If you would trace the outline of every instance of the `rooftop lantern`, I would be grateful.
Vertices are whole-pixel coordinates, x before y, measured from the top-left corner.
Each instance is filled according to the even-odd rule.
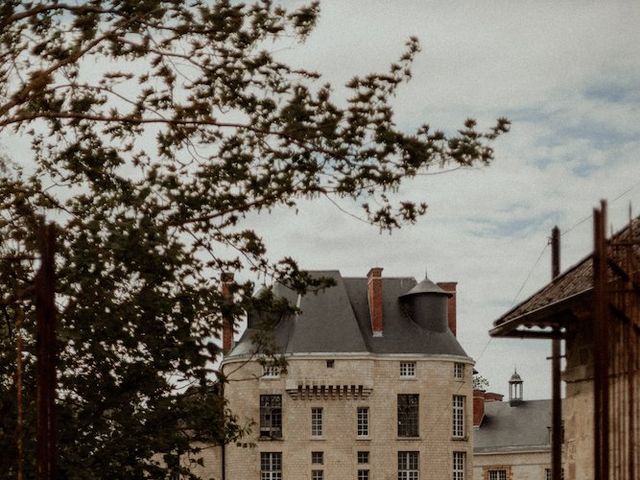
[[[523,381],[518,373],[516,369],[514,369],[514,372],[509,381],[509,401],[511,406],[517,406],[523,402]]]

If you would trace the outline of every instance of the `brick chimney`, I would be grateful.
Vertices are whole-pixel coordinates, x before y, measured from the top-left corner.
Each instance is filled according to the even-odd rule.
[[[382,290],[382,279],[381,275],[384,268],[378,267],[372,267],[367,275],[368,280],[367,284],[368,292],[368,300],[371,324],[373,336],[382,336],[383,332],[383,313]]]
[[[485,392],[482,390],[473,389],[473,426],[476,428],[480,427],[481,424],[484,417],[485,395]]]
[[[227,354],[233,348],[233,325],[232,318],[229,317],[228,313],[224,313],[223,309],[222,330],[222,346],[223,354]],[[232,273],[223,272],[221,276],[221,293],[226,302],[230,302],[232,296],[230,288],[230,285],[233,281],[234,277]]]
[[[448,326],[452,333],[456,336],[457,325],[456,310],[456,296],[457,282],[439,282],[437,285],[448,293],[451,294],[448,300]]]

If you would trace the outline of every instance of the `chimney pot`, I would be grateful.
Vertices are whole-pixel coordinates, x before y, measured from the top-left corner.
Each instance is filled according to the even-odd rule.
[[[228,313],[224,313],[223,309],[222,330],[222,346],[223,354],[226,354],[230,352],[233,346],[233,323]],[[233,273],[227,272],[223,272],[221,275],[221,292],[225,302],[231,303],[232,299],[232,293],[231,295],[230,285],[233,281],[234,277]]]
[[[455,337],[457,333],[457,319],[456,317],[457,313],[456,294],[457,286],[457,282],[440,282],[436,284],[448,293],[450,294],[448,301],[448,324],[449,328]]]
[[[481,390],[473,390],[473,426],[476,428],[480,427],[481,424],[484,417],[485,397],[485,392]]]
[[[383,313],[382,290],[382,279],[381,277],[383,268],[379,267],[372,267],[367,275],[368,300],[371,324],[373,336],[382,336],[383,332]]]

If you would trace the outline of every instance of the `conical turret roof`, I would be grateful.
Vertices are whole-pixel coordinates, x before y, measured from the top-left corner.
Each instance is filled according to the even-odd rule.
[[[452,293],[448,292],[444,290],[434,282],[430,280],[425,271],[425,278],[411,289],[407,292],[400,296],[401,298],[413,295],[429,293],[427,294],[439,294],[443,295],[452,296]]]

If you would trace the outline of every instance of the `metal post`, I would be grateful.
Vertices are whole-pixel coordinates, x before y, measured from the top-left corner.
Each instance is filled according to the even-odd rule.
[[[552,360],[552,480],[561,480],[562,464],[562,410],[561,387],[561,367],[560,363],[561,353],[561,339],[559,337],[552,339],[552,352],[551,356]],[[556,225],[552,231],[551,243],[552,249],[552,280],[560,275],[560,230]],[[558,328],[555,332],[559,333]]]
[[[41,264],[35,280],[35,299],[37,327],[37,459],[37,480],[54,480],[56,476],[56,438],[55,415],[56,363],[56,348],[55,325],[56,318],[55,303],[55,227],[51,224],[47,225],[43,223],[40,228],[40,254]]]
[[[600,210],[594,209],[594,244],[593,267],[594,301],[593,330],[594,392],[594,480],[608,480],[609,460],[609,412],[608,371],[608,342],[606,285],[607,279],[606,254],[606,202],[602,201]]]
[[[17,411],[16,434],[17,458],[18,463],[17,468],[17,480],[24,480],[24,440],[23,425],[24,421],[23,408],[23,346],[22,329],[24,316],[24,312],[19,300],[16,303],[15,327],[16,335],[16,391]]]

